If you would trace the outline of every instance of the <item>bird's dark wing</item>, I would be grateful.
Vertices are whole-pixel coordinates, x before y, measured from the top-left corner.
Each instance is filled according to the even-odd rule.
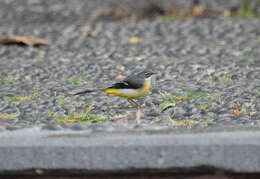
[[[110,87],[108,88],[123,89],[137,89],[142,87],[143,85],[141,81],[141,83],[138,81],[136,81],[132,79],[127,78],[127,79],[124,80],[120,82],[114,84]]]

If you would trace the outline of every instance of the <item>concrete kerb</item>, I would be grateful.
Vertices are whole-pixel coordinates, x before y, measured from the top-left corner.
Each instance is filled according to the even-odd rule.
[[[260,132],[254,131],[200,133],[196,134],[158,134],[152,135],[133,133],[117,134],[119,133],[103,134],[105,133],[90,134],[84,131],[80,132],[67,131],[51,132],[33,131],[27,132],[22,131],[12,132],[5,132],[0,135],[0,174],[15,173],[25,173],[38,174],[51,173],[57,171],[65,171],[65,173],[74,173],[79,170],[82,173],[126,172],[138,170],[169,171],[179,172],[184,170],[191,171],[197,168],[201,172],[206,172],[211,169],[239,173],[256,173],[260,172]]]

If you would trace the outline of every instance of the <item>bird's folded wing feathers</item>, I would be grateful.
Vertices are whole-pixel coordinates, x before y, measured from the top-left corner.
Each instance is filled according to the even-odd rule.
[[[143,85],[141,83],[137,83],[132,80],[125,80],[114,84],[110,87],[108,88],[123,89],[137,89],[142,87]]]

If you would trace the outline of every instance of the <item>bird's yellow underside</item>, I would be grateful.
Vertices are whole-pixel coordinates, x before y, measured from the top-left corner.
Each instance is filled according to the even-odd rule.
[[[138,98],[147,94],[149,90],[150,86],[150,82],[147,81],[145,82],[143,87],[139,89],[135,89],[136,91],[134,93],[130,92],[132,93],[127,93],[123,90],[111,88],[104,89],[100,90],[106,93],[111,94],[112,94],[116,96],[118,96],[129,99],[133,99]]]

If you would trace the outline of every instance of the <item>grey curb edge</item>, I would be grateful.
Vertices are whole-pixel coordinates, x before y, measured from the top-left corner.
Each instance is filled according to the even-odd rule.
[[[220,132],[189,134],[160,134],[150,135],[134,133],[130,134],[105,133],[89,134],[85,132],[62,131],[58,132],[46,132],[35,130],[28,132],[8,132],[0,135],[1,140],[0,147],[0,174],[31,171],[38,173],[45,173],[42,171],[55,171],[64,170],[70,173],[74,171],[80,171],[84,173],[115,172],[121,171],[146,170],[166,170],[178,172],[181,169],[191,169],[204,167],[206,171],[211,168],[238,173],[255,173],[260,172],[260,131]]]

